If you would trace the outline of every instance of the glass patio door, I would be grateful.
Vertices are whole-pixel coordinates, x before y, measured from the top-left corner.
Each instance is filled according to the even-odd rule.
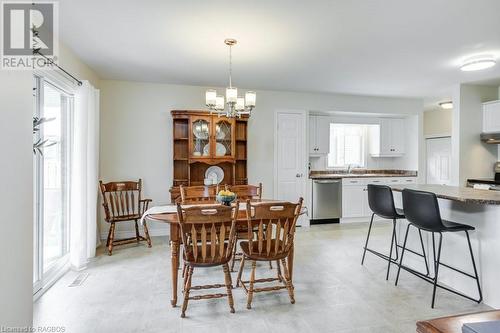
[[[73,106],[73,96],[40,77],[35,77],[35,108],[34,121],[38,118],[40,123],[34,130],[34,141],[41,144],[39,149],[34,149],[35,208],[34,271],[34,293],[38,291],[57,277],[67,265],[69,249],[69,192],[71,125],[71,117]]]

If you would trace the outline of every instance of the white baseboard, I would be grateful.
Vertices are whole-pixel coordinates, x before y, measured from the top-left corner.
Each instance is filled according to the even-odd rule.
[[[369,217],[360,217],[342,218],[340,219],[340,223],[351,223],[370,222],[371,216],[367,216]],[[374,219],[374,221],[381,221],[385,219],[376,216]],[[386,220],[389,221],[391,220]]]
[[[167,225],[163,226],[165,227],[154,227],[148,226],[148,228],[150,236],[168,236],[169,234],[169,229]],[[126,230],[116,230],[115,233],[115,239],[120,239],[134,237],[136,236],[135,231],[135,229],[128,229]],[[106,240],[108,235],[108,230],[101,232],[100,236],[101,240]],[[140,234],[144,236],[143,230],[141,226],[139,229],[140,230]]]

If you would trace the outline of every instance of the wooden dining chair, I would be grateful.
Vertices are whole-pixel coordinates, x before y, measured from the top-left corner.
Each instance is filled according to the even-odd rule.
[[[259,185],[227,185],[226,188],[232,192],[234,192],[239,200],[256,199],[261,199],[262,197],[262,183],[257,184]]]
[[[180,225],[183,247],[183,261],[187,268],[187,271],[184,277],[184,284],[183,288],[184,294],[181,317],[184,319],[189,300],[196,300],[228,297],[228,301],[231,313],[235,313],[234,306],[234,302],[232,294],[232,286],[231,277],[229,271],[228,263],[231,258],[233,246],[235,239],[235,227],[238,214],[238,204],[233,208],[221,205],[208,205],[210,206],[183,208],[178,202],[177,207],[177,212]],[[192,281],[193,273],[195,268],[211,267],[222,266],[224,271],[225,283],[208,285],[192,286]],[[222,288],[226,287],[226,294],[220,293],[202,295],[190,296],[191,290],[197,290],[217,288]]]
[[[143,222],[144,236],[140,236],[138,222],[144,213],[148,208],[151,199],[142,199],[142,181],[140,178],[137,182],[133,181],[110,182],[108,183],[99,182],[100,189],[102,196],[103,204],[105,215],[105,221],[110,224],[106,245],[108,249],[108,255],[112,255],[113,246],[120,245],[143,241],[147,241],[148,247],[152,246],[146,221]],[[135,225],[135,235],[137,236],[118,240],[114,240],[115,232],[115,226],[117,222],[134,221]]]
[[[283,202],[265,203],[260,203],[252,204],[248,199],[246,208],[247,216],[247,240],[240,242],[240,246],[243,253],[237,279],[237,287],[240,283],[247,294],[247,308],[251,310],[251,305],[254,293],[287,289],[292,304],[295,304],[294,289],[286,259],[289,255],[294,245],[295,226],[302,207],[303,200],[301,197],[298,203]],[[278,272],[276,278],[268,278],[256,279],[256,261],[276,261],[278,264]],[[242,274],[244,266],[246,260],[251,260],[252,264],[252,269],[249,281],[242,281]],[[255,288],[255,283],[272,282],[279,281],[282,285],[258,288]],[[282,271],[280,268],[280,261],[282,266]],[[256,227],[258,232],[254,232]]]
[[[257,199],[262,199],[262,182],[257,185],[236,185],[232,186],[226,185],[226,190],[229,190],[235,193],[238,199],[238,200]],[[237,251],[238,240],[246,238],[247,231],[246,226],[241,226],[237,225],[236,236],[236,240],[234,246],[233,256],[231,261],[230,268],[231,272],[235,271],[234,270],[235,262],[241,259],[242,253]],[[272,263],[270,263],[270,268],[272,268]]]
[[[210,203],[214,203],[216,198],[217,190],[218,186],[188,186],[180,185],[179,190],[180,188],[180,203],[186,204],[189,203],[203,202]]]

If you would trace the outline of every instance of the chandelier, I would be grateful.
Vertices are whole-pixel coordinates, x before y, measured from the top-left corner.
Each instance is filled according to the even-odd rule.
[[[230,118],[240,117],[245,114],[250,115],[252,110],[255,106],[256,102],[256,93],[252,91],[248,91],[245,93],[245,97],[238,97],[238,93],[237,88],[232,86],[232,47],[238,42],[234,39],[225,39],[224,43],[229,47],[229,87],[226,88],[226,96],[218,95],[216,89],[210,89],[206,91],[206,106],[210,109],[211,113],[215,113],[220,116],[223,115]],[[225,105],[225,104],[227,104],[227,109]]]

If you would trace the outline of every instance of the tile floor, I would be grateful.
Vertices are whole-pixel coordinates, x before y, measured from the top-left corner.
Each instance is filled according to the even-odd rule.
[[[65,326],[68,333],[135,332],[339,332],[415,332],[415,321],[452,314],[486,310],[490,307],[478,304],[438,289],[436,309],[430,309],[432,286],[402,271],[399,287],[394,287],[395,265],[389,281],[385,281],[386,263],[369,253],[363,267],[360,262],[367,227],[365,223],[345,225],[323,225],[299,229],[296,237],[295,268],[294,277],[296,304],[290,304],[286,291],[275,293],[260,293],[255,296],[252,309],[247,311],[245,293],[239,288],[234,290],[236,314],[230,314],[225,298],[190,302],[186,319],[180,319],[180,308],[171,308],[170,303],[170,250],[165,237],[153,238],[153,248],[149,249],[142,244],[118,248],[110,258],[101,250],[99,255],[87,270],[89,276],[83,285],[78,287],[68,287],[78,274],[70,271],[34,304],[34,325]],[[388,252],[390,233],[389,223],[379,223],[373,230],[371,241],[372,247]],[[195,270],[194,283],[223,282],[222,269]],[[264,263],[257,268],[257,276],[275,274]]]

